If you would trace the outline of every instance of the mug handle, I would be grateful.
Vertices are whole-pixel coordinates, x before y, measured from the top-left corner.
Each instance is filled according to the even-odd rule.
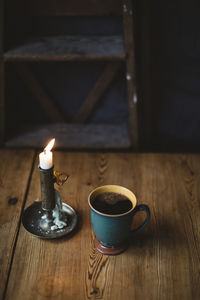
[[[145,211],[146,213],[146,218],[142,225],[141,225],[135,229],[131,230],[131,234],[135,234],[135,233],[139,232],[144,229],[145,226],[149,223],[150,219],[150,210],[148,206],[144,204],[139,204],[141,205],[137,205],[134,209],[133,213],[133,217],[137,212],[141,211]]]

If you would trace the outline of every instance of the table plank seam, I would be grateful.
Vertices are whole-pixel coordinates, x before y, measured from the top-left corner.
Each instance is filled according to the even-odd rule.
[[[9,279],[11,271],[16,248],[19,234],[21,224],[21,220],[22,214],[23,213],[27,198],[31,182],[34,168],[35,163],[37,156],[37,151],[35,150],[33,157],[32,163],[30,171],[28,178],[27,184],[23,200],[20,213],[19,219],[16,231],[15,237],[14,239],[12,252],[9,264],[8,270],[7,277],[6,281],[2,298],[2,300],[5,300],[6,298],[6,294],[9,281]]]

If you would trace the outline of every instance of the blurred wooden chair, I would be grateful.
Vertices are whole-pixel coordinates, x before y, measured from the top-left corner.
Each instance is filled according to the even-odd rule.
[[[5,7],[3,0],[0,0],[1,27],[0,38],[0,72],[1,76],[0,83],[0,138],[2,145],[5,140],[5,77],[4,75],[6,62],[14,62],[18,73],[37,99],[52,123],[45,127],[45,134],[40,127],[28,134],[23,134],[4,144],[10,146],[29,146],[38,147],[42,146],[48,134],[58,136],[58,141],[57,145],[63,148],[131,148],[134,150],[139,150],[139,135],[137,105],[137,95],[136,86],[133,21],[132,0],[87,0],[83,1],[79,0],[68,1],[62,0],[22,0],[16,1],[8,0]],[[77,36],[65,35],[49,36],[30,39],[5,50],[3,46],[4,35],[3,24],[3,10],[4,12],[20,16],[60,16],[64,17],[73,16],[109,16],[113,15],[122,16],[123,20],[123,36]],[[36,77],[29,67],[28,62],[37,62],[40,61],[106,61],[107,63],[105,68],[87,97],[83,102],[73,121],[69,124],[65,117],[45,90],[40,84]],[[86,124],[88,119],[94,111],[102,96],[106,91],[123,63],[126,65],[126,74],[128,103],[128,134],[123,126]]]

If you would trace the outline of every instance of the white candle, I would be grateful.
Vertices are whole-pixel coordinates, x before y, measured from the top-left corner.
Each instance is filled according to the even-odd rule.
[[[45,169],[49,169],[53,167],[53,155],[51,151],[52,148],[54,144],[55,140],[56,139],[52,139],[48,144],[44,150],[44,151],[39,154],[39,164],[40,168]]]

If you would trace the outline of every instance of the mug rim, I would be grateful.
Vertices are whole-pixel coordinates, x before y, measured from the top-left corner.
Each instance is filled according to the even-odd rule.
[[[96,188],[91,191],[88,197],[88,203],[91,209],[98,214],[104,216],[113,218],[114,217],[118,217],[127,215],[135,209],[137,201],[135,194],[129,189],[123,186],[117,185],[104,185]],[[105,191],[105,189],[110,189],[110,193],[111,192],[117,192],[114,190],[118,189],[123,191],[126,193],[121,193],[121,194],[126,196],[132,203],[132,208],[127,211],[127,212],[119,214],[109,214],[103,213],[97,210],[92,206],[91,201],[92,195],[96,193],[98,195],[102,193],[98,193],[98,191],[103,190],[104,190],[103,194]],[[132,198],[131,199],[129,198],[131,197],[127,196],[127,192]],[[115,189],[112,191],[111,190],[111,189]],[[118,193],[120,193],[119,191]]]

